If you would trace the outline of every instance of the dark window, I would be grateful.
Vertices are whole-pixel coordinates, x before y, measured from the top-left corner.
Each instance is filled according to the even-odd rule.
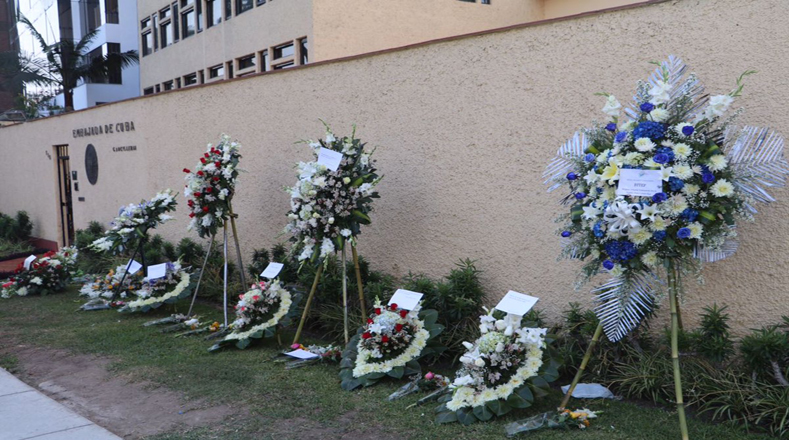
[[[143,56],[150,55],[153,51],[153,37],[152,32],[149,31],[142,34],[142,52]]]
[[[90,32],[96,29],[102,25],[101,8],[99,0],[85,0],[84,4],[86,20],[86,27],[85,29],[86,33]]]
[[[262,5],[266,3],[266,0],[257,0],[257,4],[258,6]]]
[[[490,5],[490,0],[481,0],[481,4],[485,4]]]
[[[189,11],[182,13],[182,22],[181,22],[183,34],[182,37],[184,39],[189,37],[195,34],[196,32],[195,13],[194,9],[189,10]]]
[[[172,44],[171,37],[171,26],[172,28],[171,22],[167,22],[160,25],[160,40],[161,42],[160,47],[162,48],[166,47],[170,44]]]
[[[238,59],[238,68],[239,70],[243,70],[249,68],[254,67],[256,64],[254,55],[247,55],[249,56],[242,57]]]
[[[275,70],[279,70],[288,68],[293,67],[295,65],[293,61],[292,61],[285,63],[276,65],[272,68]]]
[[[209,79],[220,78],[224,78],[224,67],[223,65],[220,65],[209,68]]]
[[[206,6],[207,22],[207,27],[211,27],[218,24],[222,22],[221,5],[221,0],[207,0]]]
[[[254,5],[253,0],[236,0],[236,15],[240,14],[248,10],[252,9]]]
[[[149,26],[150,26],[151,21],[150,17],[141,20],[141,30],[146,28]]]
[[[120,65],[116,65],[111,67],[108,71],[108,75],[107,79],[109,84],[122,84],[122,69]],[[107,43],[107,54],[116,54],[121,53],[121,47],[119,43]]]
[[[228,74],[227,73],[227,78],[233,78],[234,76],[233,62],[227,62],[226,65],[227,70]]]
[[[163,20],[164,20],[170,17],[171,15],[171,11],[169,7],[164,9],[163,9],[159,11],[160,19]]]
[[[227,20],[231,18],[232,16],[232,0],[225,0],[225,19]]]
[[[154,88],[152,87],[150,87],[143,90],[143,95],[150,95],[154,93]]]
[[[265,50],[261,52],[261,71],[266,71],[270,70],[269,67],[270,66],[268,50]]]
[[[201,32],[203,29],[203,17],[202,0],[198,0],[195,7],[196,13],[196,28],[197,32]]]
[[[115,24],[119,24],[119,17],[118,0],[105,0],[105,19],[106,23]]]
[[[153,37],[154,41],[154,50],[158,49],[159,48],[159,44],[158,37],[159,34],[157,30],[157,19],[154,15],[152,18]]]
[[[197,73],[192,73],[194,74],[190,74],[183,77],[183,85],[186,86],[197,84]]]
[[[155,86],[155,92],[158,93],[162,90],[161,89],[159,84],[158,84],[156,85]]]
[[[175,81],[175,88],[180,89],[181,87],[181,80],[180,78],[176,78]]]
[[[166,91],[172,90],[174,87],[174,83],[172,80],[163,83],[163,90]]]
[[[289,43],[284,45],[278,46],[274,48],[274,54],[273,59],[275,60],[292,56],[294,55],[294,47],[293,43]]]
[[[307,38],[302,38],[304,39],[299,40],[300,46],[300,64],[303,65],[308,63],[308,42]]]
[[[203,72],[202,70],[198,72],[199,74],[199,82],[200,84],[204,84],[205,82],[204,70]]]
[[[177,42],[180,39],[179,22],[178,6],[177,2],[172,4],[172,13],[173,35],[172,33],[173,42]]]

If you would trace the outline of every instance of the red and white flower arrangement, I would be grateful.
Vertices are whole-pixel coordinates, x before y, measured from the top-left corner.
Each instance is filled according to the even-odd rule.
[[[186,173],[186,185],[184,191],[189,209],[189,216],[191,220],[188,226],[189,230],[195,229],[200,237],[214,236],[218,230],[229,217],[231,210],[231,200],[234,194],[236,184],[239,171],[237,167],[241,156],[239,152],[240,144],[223,134],[217,145],[208,144],[207,149],[197,164],[194,171],[186,168],[182,171]]]
[[[27,270],[21,262],[15,271],[15,275],[2,285],[0,292],[0,298],[9,298],[13,296],[26,296],[32,294],[44,295],[64,291],[71,276],[70,272],[76,262],[77,250],[72,247],[66,247],[57,252],[51,251],[31,263]]]

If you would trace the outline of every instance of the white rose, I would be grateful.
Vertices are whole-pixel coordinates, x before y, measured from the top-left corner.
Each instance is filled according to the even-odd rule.
[[[727,110],[734,100],[731,96],[727,95],[717,95],[710,98],[705,112],[705,116],[709,119],[713,117],[719,117],[723,115]]]
[[[602,110],[606,114],[612,117],[617,117],[622,106],[619,102],[613,95],[608,95],[606,103]]]

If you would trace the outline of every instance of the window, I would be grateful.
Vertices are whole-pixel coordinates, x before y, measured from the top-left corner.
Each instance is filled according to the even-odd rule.
[[[153,41],[154,39],[153,46],[156,51],[159,47],[157,25],[157,19],[155,15],[152,17]]]
[[[122,69],[120,64],[113,66],[108,69],[107,82],[110,84],[122,84]],[[121,45],[118,43],[107,43],[107,54],[116,54],[121,53]]]
[[[160,19],[162,20],[164,20],[171,17],[171,11],[169,7],[159,11]]]
[[[143,95],[150,95],[154,93],[154,88],[152,87],[148,87],[150,88],[145,88],[143,91]]]
[[[180,89],[181,87],[181,78],[176,78],[175,81],[175,88]]]
[[[174,87],[174,83],[172,80],[170,81],[165,82],[161,85],[163,86],[163,90],[166,91],[172,90]]]
[[[225,19],[227,20],[231,18],[232,16],[232,0],[225,0]]]
[[[172,4],[172,20],[173,32],[172,37],[174,42],[178,41],[180,37],[179,25],[178,2]]]
[[[105,22],[112,24],[119,24],[119,15],[118,0],[104,0],[105,8]]]
[[[153,52],[153,36],[151,31],[148,31],[142,34],[142,55],[147,56]]]
[[[196,31],[200,33],[203,29],[203,8],[202,10],[203,0],[198,0],[195,7],[196,13]]]
[[[295,65],[293,61],[289,61],[291,62],[288,62],[276,65],[272,68],[275,70],[285,69],[287,68],[294,67],[294,65]]]
[[[491,5],[490,4],[490,0],[481,0],[481,4]]]
[[[205,82],[205,77],[204,72],[205,71],[201,70],[197,73],[199,73],[199,82],[200,84],[204,84]]]
[[[161,48],[167,47],[170,44],[172,44],[171,37],[170,38],[172,28],[170,20],[160,25],[160,34]]]
[[[193,74],[185,75],[183,78],[183,83],[184,87],[192,85],[197,84],[197,74],[195,73],[191,73]]]
[[[207,26],[209,28],[213,26],[217,25],[222,22],[221,4],[221,0],[206,0],[206,4]]]
[[[162,90],[161,89],[159,84],[158,84],[156,85],[155,86],[155,92],[158,93]]]
[[[270,70],[269,68],[270,62],[269,64],[269,59],[268,50],[264,50],[259,53],[260,59],[261,68],[260,71],[263,72]]]
[[[234,73],[233,64],[232,62],[227,62],[226,64],[227,74],[226,78],[232,78],[234,77]]]
[[[192,5],[193,3],[194,5],[194,0],[181,0],[181,5],[182,9]],[[199,1],[198,2],[199,4]]]
[[[99,0],[84,0],[82,7],[84,8],[86,20],[83,26],[84,33],[91,32],[102,25],[101,6]]]
[[[150,17],[148,17],[140,21],[141,25],[141,30],[144,30],[150,26],[151,21]]]
[[[257,4],[258,6],[262,5],[266,3],[266,0],[257,0]]]
[[[283,58],[289,57],[294,55],[294,47],[293,43],[290,43],[274,47],[274,53],[273,59],[276,60]]]
[[[209,68],[209,79],[220,78],[224,78],[224,66],[222,65],[218,65],[213,67]]]
[[[253,8],[254,5],[253,0],[236,0],[236,15],[240,14]]]
[[[308,63],[308,41],[306,37],[299,40],[300,54],[300,65],[304,65]]]
[[[238,59],[238,70],[242,70],[255,67],[256,63],[255,56],[253,55],[247,55],[249,56],[245,56]]]
[[[182,28],[182,39],[185,39],[195,34],[196,32],[195,11],[193,8],[182,13],[182,18],[181,22]]]

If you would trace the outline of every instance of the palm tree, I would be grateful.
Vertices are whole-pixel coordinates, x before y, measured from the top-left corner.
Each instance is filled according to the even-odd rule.
[[[105,81],[112,71],[134,65],[140,61],[136,50],[131,50],[126,52],[92,56],[88,48],[97,35],[98,29],[85,34],[80,40],[63,39],[50,45],[26,17],[20,16],[18,21],[25,25],[39,45],[45,58],[32,58],[13,52],[0,54],[0,75],[5,71],[5,88],[12,88],[16,84],[55,85],[59,87],[64,95],[64,107],[68,110],[73,109],[73,89],[77,87],[80,81]]]

